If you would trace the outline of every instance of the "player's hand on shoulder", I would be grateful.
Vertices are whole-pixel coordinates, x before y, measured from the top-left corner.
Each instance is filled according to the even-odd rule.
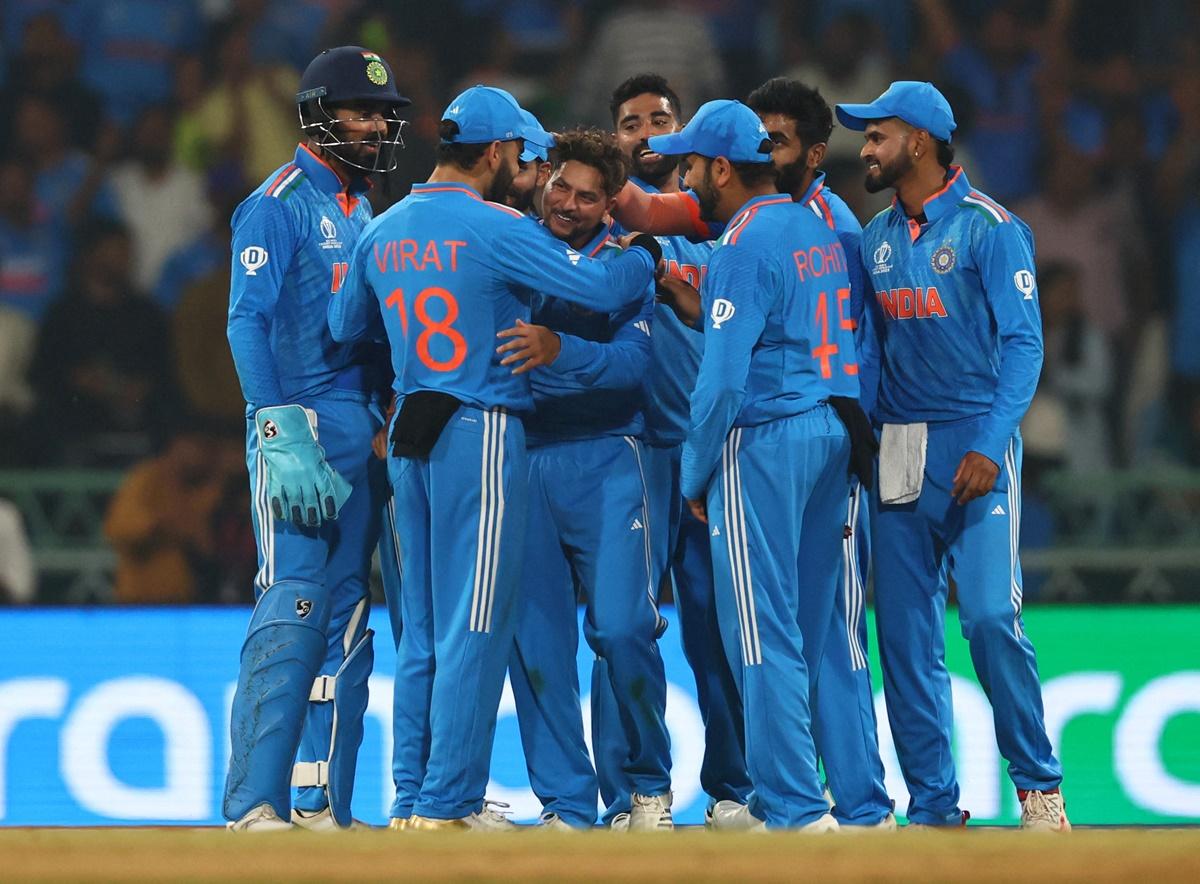
[[[954,477],[951,494],[961,506],[970,501],[991,492],[998,476],[999,466],[989,458],[977,451],[968,451],[961,460]]]
[[[634,231],[618,237],[617,242],[625,250],[635,247],[643,248],[650,254],[655,262],[655,277],[660,278],[665,274],[666,266],[662,258],[662,248],[654,237],[650,234]]]
[[[518,319],[515,326],[498,332],[497,337],[507,341],[498,347],[496,352],[503,355],[500,364],[504,366],[517,365],[512,371],[514,375],[524,373],[540,366],[547,366],[553,363],[558,356],[561,349],[561,341],[558,335],[547,327],[530,324]]]

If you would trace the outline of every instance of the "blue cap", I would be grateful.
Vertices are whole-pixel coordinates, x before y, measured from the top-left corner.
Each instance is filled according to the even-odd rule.
[[[522,108],[521,113],[527,127],[537,130],[539,141],[526,137],[524,149],[519,158],[520,163],[526,163],[534,161],[547,162],[549,158],[549,149],[554,146],[554,136],[546,130],[532,113]]]
[[[680,132],[650,137],[647,141],[649,149],[664,155],[684,155],[694,153],[711,158],[722,156],[732,162],[770,163],[773,145],[758,115],[744,104],[735,100],[722,99],[708,102],[700,107],[689,123]]]
[[[896,117],[916,128],[928,130],[935,139],[949,142],[956,125],[950,105],[944,96],[930,82],[910,81],[896,81],[876,100],[868,104],[837,104],[836,109],[837,116],[842,125],[849,129],[860,131],[865,130],[868,121]]]
[[[360,46],[342,46],[323,51],[310,62],[302,76],[296,98],[298,104],[319,99],[329,104],[354,101],[375,101],[396,106],[410,106],[411,101],[398,93],[393,72],[389,64],[379,55]]]
[[[503,89],[487,86],[477,85],[468,89],[452,100],[442,116],[442,120],[451,120],[458,124],[459,130],[447,143],[477,144],[520,139],[535,142],[546,139],[547,135],[541,127],[531,128],[523,115],[523,110],[512,95]]]

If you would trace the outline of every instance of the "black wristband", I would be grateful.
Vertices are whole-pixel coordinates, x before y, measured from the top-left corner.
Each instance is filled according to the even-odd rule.
[[[630,248],[636,247],[640,247],[649,252],[654,262],[656,268],[662,257],[662,248],[655,237],[646,233],[640,233],[630,242]]]

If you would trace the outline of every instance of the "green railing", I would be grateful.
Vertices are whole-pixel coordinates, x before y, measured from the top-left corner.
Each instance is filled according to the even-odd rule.
[[[1052,514],[1054,536],[1051,546],[1034,550],[1023,544],[1022,563],[1031,588],[1042,599],[1056,601],[1200,601],[1200,471],[1163,467],[1121,471],[1085,476],[1058,473],[1045,476],[1039,484],[1041,498]],[[11,499],[22,512],[35,557],[43,600],[77,603],[110,599],[115,555],[102,533],[108,503],[124,476],[120,470],[46,470],[0,470],[0,497]],[[1032,492],[1026,488],[1027,503],[1032,504]]]

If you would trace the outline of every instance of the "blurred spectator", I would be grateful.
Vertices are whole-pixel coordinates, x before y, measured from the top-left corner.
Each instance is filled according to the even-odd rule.
[[[62,289],[68,244],[48,211],[36,200],[33,179],[24,165],[16,160],[0,160],[0,309],[13,310],[27,317],[36,324]]]
[[[11,437],[15,418],[29,412],[35,399],[27,376],[35,345],[39,323],[54,298],[59,295],[63,282],[62,268],[67,259],[66,244],[46,212],[39,208],[34,198],[33,181],[22,164],[12,160],[0,162],[0,415],[10,431],[5,435]],[[15,455],[8,449],[14,440],[8,437],[1,446],[8,458]]]
[[[249,190],[234,165],[213,169],[208,176],[208,192],[216,210],[213,223],[201,237],[175,254],[168,263],[156,298],[164,308],[172,311],[171,324],[177,378],[186,407],[197,415],[239,424],[244,415],[244,400],[233,364],[226,335],[230,284],[231,238],[230,215]]]
[[[203,179],[197,171],[183,167],[172,159],[171,141],[173,122],[170,111],[165,107],[157,106],[144,110],[134,127],[131,146],[132,156],[114,167],[108,178],[122,219],[131,232],[134,248],[133,278],[137,288],[143,292],[154,291],[164,264],[171,253],[203,232],[209,224],[211,213],[204,191]]]
[[[105,162],[116,148],[116,132],[106,129],[96,157],[73,146],[67,135],[68,118],[46,98],[31,94],[17,101],[14,113],[16,151],[34,173],[35,195],[40,206],[59,227],[58,234],[64,238],[89,214],[114,217],[117,211],[115,200],[105,181]]]
[[[870,101],[884,92],[893,78],[886,54],[882,50],[882,40],[878,30],[862,11],[850,11],[833,18],[822,32],[813,36],[811,52],[785,74],[818,89],[830,107],[840,103],[858,103]],[[826,152],[826,163],[839,160],[851,160],[863,168],[858,156],[864,141],[859,133],[836,129]],[[861,177],[857,188],[862,189]]]
[[[711,99],[727,97],[726,77],[723,62],[704,18],[684,7],[666,5],[650,0],[625,0],[615,4],[612,11],[600,22],[583,58],[574,97],[574,109],[580,121],[608,128],[611,124],[608,103],[612,88],[630,76],[646,71],[654,71],[667,79],[681,99],[685,118],[690,117],[701,104]]]
[[[123,465],[146,455],[167,425],[174,400],[167,328],[161,311],[137,290],[131,279],[131,237],[125,228],[113,222],[97,222],[81,235],[80,249],[66,295],[54,303],[42,323],[31,371],[37,398],[37,425],[41,457],[82,465]]]
[[[19,47],[9,63],[9,76],[0,110],[8,120],[16,117],[12,105],[25,96],[35,95],[47,101],[61,117],[69,146],[90,150],[98,132],[103,109],[98,95],[82,83],[79,76],[79,47],[68,35],[60,17],[49,11],[30,17],[25,23]]]
[[[1132,268],[1142,265],[1146,249],[1142,230],[1132,223],[1105,191],[1099,189],[1096,174],[1096,161],[1063,144],[1043,159],[1045,188],[1043,193],[1015,206],[1015,211],[1034,231],[1037,258],[1044,262],[1071,262],[1079,265],[1083,290],[1088,294],[1082,305],[1088,322],[1119,344],[1129,322],[1128,292],[1133,283]]]
[[[1024,197],[1035,191],[1039,140],[1039,109],[1037,78],[1040,59],[1033,49],[1032,26],[1015,1],[990,4],[972,39],[963,34],[944,0],[917,0],[930,46],[940,61],[941,79],[970,95],[974,108],[974,133],[962,142],[970,148],[981,178],[989,182],[990,194],[1004,203]]]
[[[318,43],[328,23],[331,11],[337,4],[315,0],[234,0],[232,19],[248,29],[250,38],[246,48],[256,62],[267,68],[278,65],[285,65],[297,72],[302,71],[316,53],[327,46]]]
[[[164,264],[154,295],[155,301],[169,314],[178,302],[187,286],[196,280],[218,270],[225,270],[227,277],[231,259],[231,233],[230,220],[235,209],[252,188],[248,187],[237,163],[227,161],[211,168],[205,176],[206,195],[213,209],[208,227],[196,237],[172,253]]]
[[[36,573],[32,553],[20,511],[8,500],[0,499],[0,604],[27,604],[33,601],[37,587]]]
[[[225,462],[214,454],[214,441],[202,425],[187,426],[172,438],[164,453],[132,468],[110,503],[103,530],[118,554],[114,592],[117,602],[137,604],[185,603],[196,602],[196,574],[218,551],[215,544],[213,519],[225,490]]]
[[[295,97],[300,75],[290,67],[277,64],[264,66],[251,50],[251,29],[239,20],[217,36],[215,61],[205,81],[205,94],[180,122],[178,151],[196,169],[230,158],[239,161],[248,180],[261,180],[290,160],[299,139],[299,125]]]
[[[191,0],[77,0],[71,8],[70,20],[83,48],[83,80],[102,96],[107,113],[123,126],[130,124],[142,109],[170,98],[173,81],[172,64],[176,55],[197,48],[204,35],[198,4]]]
[[[1043,321],[1045,354],[1043,370],[1037,397],[1052,400],[1062,412],[1063,462],[1065,468],[1076,473],[1107,470],[1114,466],[1110,439],[1113,435],[1107,413],[1114,382],[1114,363],[1111,346],[1105,335],[1088,321],[1083,310],[1082,272],[1077,264],[1049,263],[1038,270],[1038,288]]]

